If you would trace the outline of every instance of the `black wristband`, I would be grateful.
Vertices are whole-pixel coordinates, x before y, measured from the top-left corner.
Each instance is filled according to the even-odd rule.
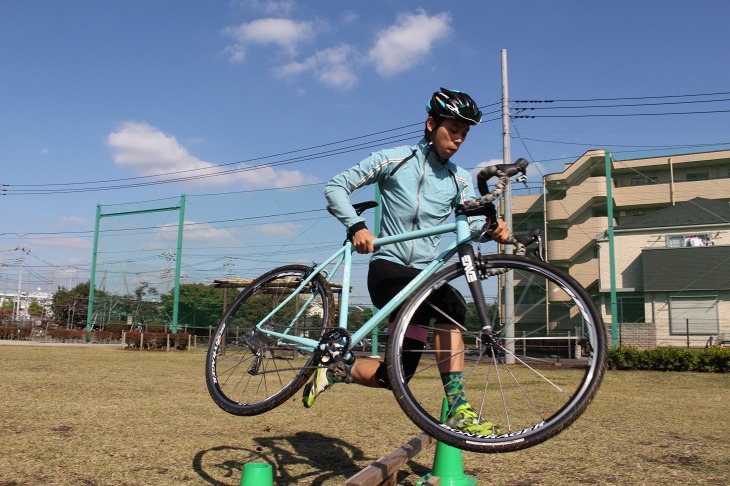
[[[353,235],[357,232],[363,229],[367,229],[367,227],[364,221],[359,221],[361,222],[356,223],[349,228],[348,227],[348,232],[352,235]]]

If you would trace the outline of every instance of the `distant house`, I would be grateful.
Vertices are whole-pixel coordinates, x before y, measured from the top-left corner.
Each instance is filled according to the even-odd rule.
[[[676,345],[703,346],[709,338],[724,333],[730,336],[730,202],[723,200],[715,200],[698,197],[651,213],[615,227],[614,234],[616,308],[621,340],[627,344],[642,347]],[[602,314],[608,324],[612,321],[610,296],[611,290],[608,237],[604,234],[598,240],[599,276]]]

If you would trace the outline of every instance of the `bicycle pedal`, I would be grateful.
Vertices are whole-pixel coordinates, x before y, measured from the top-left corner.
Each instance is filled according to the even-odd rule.
[[[341,382],[347,383],[351,383],[353,380],[350,371],[349,366],[341,359],[335,359],[335,362],[334,362],[328,366],[328,370],[331,377],[336,379]]]

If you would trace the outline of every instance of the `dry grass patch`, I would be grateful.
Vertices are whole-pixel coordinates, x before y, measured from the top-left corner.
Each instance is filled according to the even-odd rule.
[[[257,417],[233,417],[217,408],[207,394],[204,381],[204,351],[153,353],[105,347],[29,347],[1,346],[0,403],[3,418],[0,430],[0,485],[129,485],[206,484],[239,485],[242,466],[249,461],[268,461],[273,465],[277,484],[341,485],[347,477],[416,436],[420,432],[408,421],[389,392],[341,385],[324,394],[312,410],[303,410],[297,398],[271,412]],[[525,451],[501,455],[463,454],[465,472],[493,485],[612,484],[728,484],[730,480],[728,418],[730,414],[730,376],[715,374],[639,372],[609,372],[595,402],[578,422],[554,440]],[[433,447],[418,455],[401,474],[401,484],[412,485],[433,465]]]

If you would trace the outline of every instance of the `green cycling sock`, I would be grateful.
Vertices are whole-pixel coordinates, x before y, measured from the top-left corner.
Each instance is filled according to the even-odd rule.
[[[449,408],[453,410],[455,408],[461,405],[467,404],[467,400],[464,393],[463,376],[463,372],[447,372],[445,373],[441,373],[441,379],[444,386],[444,389],[449,402]]]

